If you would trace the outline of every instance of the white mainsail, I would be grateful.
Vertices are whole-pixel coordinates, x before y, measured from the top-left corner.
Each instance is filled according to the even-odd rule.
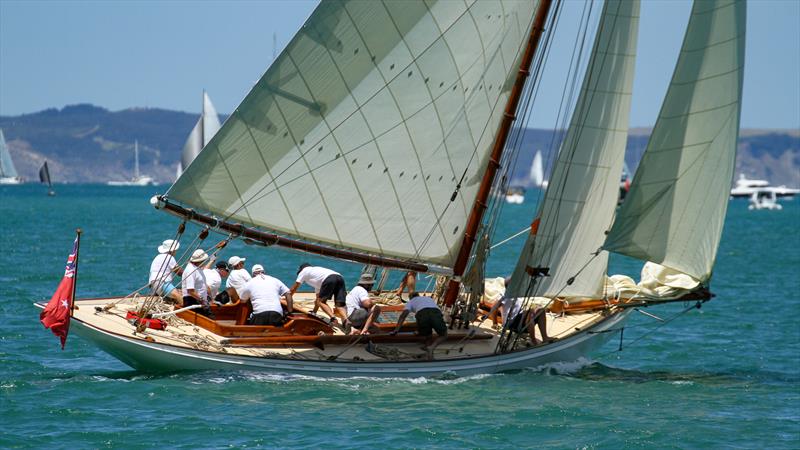
[[[537,187],[542,187],[545,182],[544,178],[543,161],[541,151],[537,150],[532,163],[530,175],[530,182],[532,186]]]
[[[166,194],[169,198],[221,216],[281,233],[358,251],[452,266],[463,238],[464,226],[478,189],[531,26],[537,5],[536,1],[495,0],[491,1],[323,2],[197,158]]]
[[[617,199],[629,124],[629,114],[633,82],[639,18],[639,1],[609,0],[604,6],[587,70],[570,125],[562,145],[539,214],[540,222],[537,233],[529,235],[513,275],[508,294],[519,297],[528,295],[529,268],[548,267],[551,276],[542,278],[534,293],[538,296],[602,297],[608,257],[605,251],[594,256],[602,244],[612,221]],[[570,277],[575,277],[573,284],[567,285]]]
[[[703,283],[710,278],[722,231],[734,166],[739,126],[744,61],[746,8],[744,1],[714,0],[694,3],[679,59],[659,116],[629,192],[604,245],[606,250],[661,264],[689,275]]]
[[[203,92],[203,107],[199,118],[189,135],[182,150],[181,159],[179,162],[176,176],[179,177],[185,168],[188,167],[201,151],[211,140],[221,126],[217,112],[206,92]]]
[[[18,174],[15,167],[6,143],[3,132],[4,131],[0,130],[0,178],[17,178]]]

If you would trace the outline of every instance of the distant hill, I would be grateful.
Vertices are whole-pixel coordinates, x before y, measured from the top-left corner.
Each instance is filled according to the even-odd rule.
[[[86,103],[17,116],[0,116],[0,127],[4,132],[14,161],[20,175],[29,180],[37,179],[38,167],[47,158],[55,182],[79,182],[100,183],[131,178],[134,162],[133,144],[136,139],[139,143],[141,171],[164,183],[173,181],[176,167],[184,141],[197,119],[199,114],[148,108],[133,108],[115,112]],[[800,130],[741,130],[736,172],[790,186],[800,186]],[[519,153],[512,176],[513,183],[526,185],[531,163],[536,149],[542,149],[547,173],[549,157],[548,149],[556,148],[563,133],[556,133],[551,130],[526,129],[522,138],[522,149]],[[651,129],[631,129],[626,157],[630,170],[634,170],[646,146]]]

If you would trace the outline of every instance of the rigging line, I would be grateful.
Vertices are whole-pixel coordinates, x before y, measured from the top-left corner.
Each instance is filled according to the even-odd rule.
[[[693,309],[700,309],[701,305],[699,301],[686,307],[682,310],[671,317],[655,325],[651,329],[624,346],[628,348],[634,345],[640,341],[648,337],[677,318],[682,316]],[[622,346],[619,349],[611,351],[598,355],[598,359],[612,354],[622,352]],[[620,331],[626,328],[634,328],[632,327],[623,327],[621,328],[605,330],[593,333],[589,332],[593,334]]]
[[[553,130],[548,148],[548,166],[552,168],[550,172],[551,176],[556,173],[556,162],[558,159],[559,152],[556,146],[556,137],[559,136],[559,143],[564,138],[561,131],[566,125],[566,120],[568,116],[569,103],[571,105],[571,96],[566,93],[574,90],[575,78],[579,70],[579,66],[578,62],[583,51],[583,44],[585,41],[589,20],[591,13],[591,0],[584,1],[579,27],[579,31],[576,35],[569,64],[570,70],[565,78],[565,82],[562,92]],[[551,189],[556,189],[557,186],[548,185],[544,192],[540,192],[538,217],[544,216],[544,209],[548,193]],[[545,216],[546,222],[541,225],[548,225],[549,219]],[[578,52],[580,42],[580,54]],[[571,77],[572,83],[569,82]]]
[[[510,241],[526,233],[530,233],[530,228],[531,227],[527,226],[525,228],[511,236],[491,246],[490,249],[493,249]]]
[[[532,75],[524,90],[521,105],[517,111],[522,111],[522,115],[518,123],[522,125],[514,127],[507,146],[510,150],[501,162],[503,166],[503,174],[497,180],[492,188],[494,194],[492,203],[487,215],[488,219],[485,232],[490,236],[490,240],[495,236],[497,221],[505,206],[503,198],[513,175],[512,169],[516,166],[525,137],[525,130],[533,113],[531,106],[539,92],[542,69],[545,65],[551,49],[550,43],[558,20],[561,2],[557,1],[545,33],[541,51],[536,53],[536,58],[532,66]]]
[[[541,85],[541,77],[546,66],[552,47],[551,43],[560,20],[562,1],[557,1],[548,27],[545,33],[542,51],[537,53],[537,60],[534,66],[533,76],[531,78],[531,89],[526,92],[528,98],[524,101],[523,118],[521,122],[523,125],[517,128],[517,132],[512,141],[512,145],[515,150],[513,157],[513,163],[509,164],[506,170],[507,175],[510,171],[509,167],[516,167],[517,163],[526,135],[524,132],[528,127],[530,120],[533,115],[531,105],[535,104]],[[498,218],[505,205],[500,200],[495,214]],[[511,179],[505,178],[506,183],[499,186],[498,191],[508,187]],[[494,237],[496,232],[496,228],[492,228],[490,236]],[[538,195],[541,196],[541,189]]]
[[[553,186],[557,200],[554,206],[554,213],[547,216],[543,228],[547,229],[558,224],[558,217],[562,206],[563,194],[566,188],[570,166],[578,149],[577,145],[583,129],[579,129],[578,136],[571,136],[567,127],[564,138],[561,143],[557,165],[560,160],[561,152],[566,151],[566,160],[561,173],[563,173],[559,184]],[[585,25],[582,32],[583,37],[579,48],[570,88],[567,105],[572,105],[576,95],[578,95],[578,101],[572,111],[572,117],[578,125],[583,122],[582,115],[590,110],[586,105],[587,101],[586,96],[581,96],[579,91],[578,82],[580,75],[580,66],[579,62],[583,57],[587,44],[589,26],[593,4],[590,3]],[[593,65],[597,63],[596,58],[592,58],[590,53],[590,65],[586,69],[586,73],[590,78],[585,82],[590,83],[593,70]],[[556,246],[550,246],[547,252],[547,257],[542,259],[548,262],[552,261]],[[605,23],[604,16],[601,10],[599,28],[596,35],[600,37]],[[570,115],[565,110],[562,126],[568,127],[567,123]],[[607,45],[611,45],[610,39]]]
[[[571,146],[568,160],[564,168],[564,185],[573,164],[573,161],[578,149],[578,145],[585,129],[583,125],[596,98],[594,94],[596,86],[600,83],[600,77],[595,75],[594,87],[590,87],[593,83],[592,76],[594,73],[594,66],[599,64],[599,70],[603,71],[608,62],[607,55],[601,58],[595,58],[593,54],[590,60],[592,65],[587,68],[588,79],[584,80],[587,86],[587,93],[592,91],[592,95],[583,95],[581,104],[577,106],[573,114],[573,120],[577,123],[581,124],[574,139],[564,145]],[[617,26],[617,22],[620,21],[619,9],[623,4],[619,3],[616,11],[611,18],[612,22],[610,25],[609,33],[613,33]],[[606,22],[606,16],[609,15],[605,10],[601,14],[599,27],[596,34],[598,38],[605,33],[604,29]],[[562,205],[565,200],[562,195],[558,200],[554,217],[557,217]],[[548,260],[552,260],[555,246],[550,246]],[[595,42],[593,50],[600,50],[600,42]],[[610,182],[608,176],[603,184]],[[599,63],[596,59],[602,59]],[[610,46],[611,39],[607,46]]]

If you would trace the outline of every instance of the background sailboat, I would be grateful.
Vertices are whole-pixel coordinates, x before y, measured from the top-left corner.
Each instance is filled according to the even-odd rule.
[[[55,196],[55,192],[52,188],[52,184],[48,164],[46,160],[39,170],[39,174],[40,182],[48,186],[48,196]]]
[[[15,184],[20,184],[22,181],[17,172],[7,146],[2,130],[0,130],[0,184],[6,185]]]
[[[547,187],[547,181],[544,176],[543,160],[541,150],[537,150],[534,156],[531,167],[529,179],[530,185],[534,187]]]
[[[134,175],[129,181],[109,181],[107,184],[111,186],[150,186],[156,184],[153,178],[147,175],[140,174],[139,166],[139,162],[138,139],[134,146]]]
[[[205,90],[203,93],[203,105],[201,114],[197,122],[188,137],[184,145],[181,155],[181,159],[178,163],[176,178],[178,178],[197,156],[201,151],[211,140],[221,126],[216,110]]]

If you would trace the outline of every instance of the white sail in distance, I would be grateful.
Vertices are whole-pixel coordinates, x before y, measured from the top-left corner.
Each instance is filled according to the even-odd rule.
[[[710,278],[722,231],[733,174],[738,136],[744,68],[746,9],[744,1],[712,0],[694,3],[678,61],[656,124],[628,194],[603,247],[607,250],[660,264],[689,275],[703,283]]]
[[[530,182],[532,186],[537,187],[542,187],[545,182],[544,178],[543,161],[541,151],[537,150],[532,163],[530,174]]]
[[[178,166],[176,177],[179,177],[185,168],[188,167],[201,151],[205,147],[220,128],[221,126],[217,112],[205,90],[203,93],[203,107],[199,118],[189,135],[182,150],[181,157]]]
[[[322,2],[209,144],[167,193],[169,198],[212,213],[286,235],[347,249],[451,267],[462,243],[465,224],[479,187],[538,4],[530,1],[498,0],[490,1]]]
[[[533,294],[548,297],[602,297],[608,257],[606,252],[595,254],[601,246],[613,219],[628,132],[639,21],[639,1],[608,0],[603,8],[595,40],[579,96],[540,209],[538,231],[529,235],[513,275],[509,294],[519,297],[528,295],[531,268],[548,267],[550,276],[540,278]],[[570,286],[568,280],[573,277],[574,281]]]
[[[0,130],[0,177],[16,178],[18,175],[5,140],[4,135],[2,130]]]

